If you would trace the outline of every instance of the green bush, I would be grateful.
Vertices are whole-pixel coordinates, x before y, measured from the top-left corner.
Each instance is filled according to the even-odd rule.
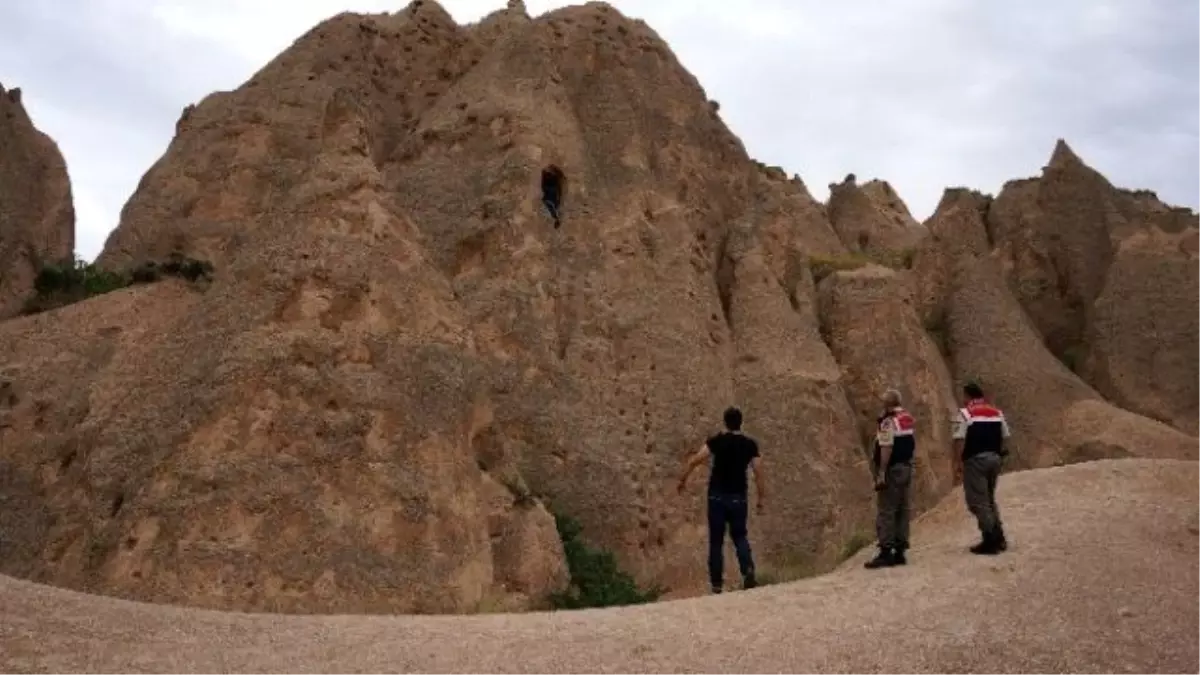
[[[1079,375],[1084,364],[1084,360],[1086,356],[1085,348],[1081,345],[1071,345],[1064,349],[1059,358],[1062,364],[1074,373]]]
[[[160,263],[153,261],[147,261],[136,267],[131,274],[131,283],[150,283],[158,280],[165,276],[172,276],[185,279],[192,282],[202,279],[211,280],[213,267],[211,263],[186,257],[175,251],[168,258],[166,262]]]
[[[65,306],[92,297],[105,294],[138,283],[148,283],[159,280],[164,276],[174,276],[194,282],[203,279],[210,280],[213,269],[211,263],[188,258],[178,253],[172,253],[166,262],[161,264],[151,261],[139,265],[128,274],[107,270],[83,260],[77,256],[60,262],[41,266],[35,279],[33,295],[25,302],[23,314],[33,314]]]
[[[555,519],[558,532],[563,544],[566,561],[570,575],[570,587],[564,592],[551,594],[549,602],[556,609],[575,609],[649,603],[661,598],[663,590],[657,587],[644,591],[640,590],[632,577],[620,569],[614,555],[609,551],[595,550],[587,546],[581,539],[582,529],[578,522],[567,516],[556,514]]]
[[[35,290],[38,294],[47,295],[58,293],[78,293],[90,296],[104,294],[128,285],[120,274],[101,269],[76,257],[75,258],[42,267],[35,279]]]

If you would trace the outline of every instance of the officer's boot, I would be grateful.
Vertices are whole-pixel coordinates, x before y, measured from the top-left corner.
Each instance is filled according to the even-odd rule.
[[[879,553],[871,560],[864,564],[864,567],[868,569],[874,569],[892,566],[896,564],[896,559],[892,549],[887,547],[880,547]]]
[[[996,555],[1001,551],[999,542],[997,538],[995,529],[984,533],[980,543],[970,547],[969,551],[974,554],[979,555]]]
[[[1001,524],[997,523],[995,531],[995,535],[997,546],[1000,551],[1006,551],[1008,547],[1006,537]]]
[[[895,565],[906,565],[907,562],[905,554],[909,544],[903,542],[898,544],[894,551],[893,560]]]

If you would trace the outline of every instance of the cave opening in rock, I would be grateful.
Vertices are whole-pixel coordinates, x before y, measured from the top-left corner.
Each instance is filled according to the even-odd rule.
[[[560,216],[562,200],[565,195],[565,174],[556,166],[552,165],[543,169],[541,183],[543,204],[553,219],[555,228],[559,228],[561,224]]]

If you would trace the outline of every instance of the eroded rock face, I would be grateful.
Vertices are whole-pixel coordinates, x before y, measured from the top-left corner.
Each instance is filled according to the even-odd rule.
[[[1180,250],[1179,242],[1194,237],[1200,222],[1195,212],[1165,205],[1151,192],[1118,189],[1083,161],[1061,140],[1039,178],[1009,182],[987,213],[987,228],[1014,294],[1051,351],[1111,400],[1195,435],[1197,362],[1195,317],[1197,261]],[[1145,336],[1152,333],[1163,335],[1148,349]]]
[[[857,184],[855,176],[850,175],[840,184],[831,184],[828,206],[828,215],[833,226],[844,245],[851,250],[866,253],[889,254],[910,249],[918,243],[925,233],[925,228],[914,219],[899,196],[887,181],[873,180],[863,185]]]
[[[1129,454],[1194,458],[1198,452],[1195,439],[1148,418],[1124,411],[1109,403],[1049,351],[1027,313],[1010,291],[1003,272],[1004,249],[989,249],[984,216],[995,206],[981,195],[949,190],[929,222],[930,238],[917,257],[914,270],[922,296],[930,332],[941,334],[956,383],[975,379],[1006,412],[1012,430],[1010,468],[1035,468],[1077,461],[1079,457],[1125,456]],[[1154,447],[1145,444],[1152,438]]]
[[[1160,420],[1194,436],[1197,432],[1198,374],[1196,349],[1200,339],[1196,309],[1200,304],[1200,277],[1196,251],[1197,230],[1191,227],[1177,234],[1167,234],[1156,228],[1132,234],[1119,245],[1104,287],[1096,302],[1086,343],[1088,350],[1079,366],[1083,374],[1107,399],[1127,409]]]
[[[437,3],[421,0],[394,14],[336,16],[307,33],[235,91],[215,93],[183,111],[175,139],[132,196],[98,262],[120,268],[177,253],[213,262],[216,274],[208,287],[172,281],[130,288],[0,326],[0,528],[0,571],[55,584],[140,599],[233,609],[296,612],[453,612],[536,606],[568,582],[552,510],[575,517],[590,543],[610,549],[639,580],[684,595],[706,588],[703,487],[680,499],[672,490],[682,461],[718,428],[723,408],[739,404],[770,468],[771,500],[750,522],[760,570],[820,570],[834,564],[874,518],[863,431],[875,413],[868,401],[884,382],[905,391],[923,432],[917,503],[932,503],[946,488],[944,414],[961,379],[978,375],[1013,419],[1016,466],[1036,466],[1142,450],[1140,438],[1153,438],[1159,455],[1188,454],[1182,433],[1113,407],[1051,355],[1005,279],[1010,246],[995,248],[989,197],[951,190],[920,243],[911,274],[870,269],[837,273],[816,290],[807,259],[855,248],[798,179],[750,160],[699,85],[652,30],[599,2],[530,18],[519,2],[473,26],[457,26]],[[848,194],[881,233],[911,229],[911,217],[885,185],[869,184]],[[542,206],[545,175],[558,178],[560,228]]]
[[[64,160],[55,143],[34,126],[21,101],[21,89],[6,90],[0,84],[0,320],[16,315],[33,289],[34,280],[41,265],[71,260],[74,249],[74,214],[70,184]]]
[[[954,386],[938,344],[929,336],[918,315],[908,277],[875,264],[857,270],[836,272],[821,283],[819,291],[822,323],[825,338],[845,374],[847,391],[859,421],[863,446],[869,448],[875,432],[874,418],[881,412],[881,393],[890,388],[898,388],[905,406],[918,422],[913,501],[916,509],[929,508],[949,490],[953,482],[951,462],[950,414],[957,406]]]
[[[316,27],[234,92],[215,93],[184,112],[176,138],[131,198],[99,261],[117,268],[176,252],[213,262],[216,278],[204,292],[173,284],[122,291],[4,327],[20,398],[2,440],[17,470],[9,481],[54,515],[2,559],[5,571],[59,584],[136,598],[230,608],[287,611],[469,611],[482,603],[533,604],[566,581],[547,504],[580,520],[591,542],[613,550],[638,579],[684,593],[704,587],[703,489],[682,500],[671,491],[681,460],[717,429],[723,408],[741,404],[778,481],[768,515],[754,519],[761,565],[835,563],[847,538],[870,521],[868,476],[837,365],[821,341],[803,273],[803,255],[840,247],[823,213],[800,184],[765,175],[721,122],[698,84],[650,29],[603,4],[564,9],[528,21],[518,7],[484,25],[460,27],[428,0],[393,15],[340,15]],[[552,167],[563,174],[562,227],[556,230],[541,204],[541,174]],[[73,332],[82,323],[103,331],[103,341]]]

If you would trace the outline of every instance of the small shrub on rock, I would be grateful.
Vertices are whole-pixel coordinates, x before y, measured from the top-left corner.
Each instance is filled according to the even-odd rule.
[[[62,307],[92,297],[105,294],[135,284],[156,282],[166,276],[174,276],[193,282],[202,280],[210,281],[213,269],[211,263],[186,257],[179,253],[172,253],[166,262],[146,261],[126,273],[103,269],[78,257],[42,266],[35,279],[34,292],[25,303],[23,313],[28,315]]]
[[[620,569],[612,552],[592,549],[581,540],[582,528],[575,520],[567,516],[556,514],[555,519],[558,532],[563,544],[566,561],[570,575],[570,585],[566,591],[552,594],[548,600],[555,609],[575,609],[648,603],[658,600],[664,592],[659,587],[642,591],[631,576]]]

